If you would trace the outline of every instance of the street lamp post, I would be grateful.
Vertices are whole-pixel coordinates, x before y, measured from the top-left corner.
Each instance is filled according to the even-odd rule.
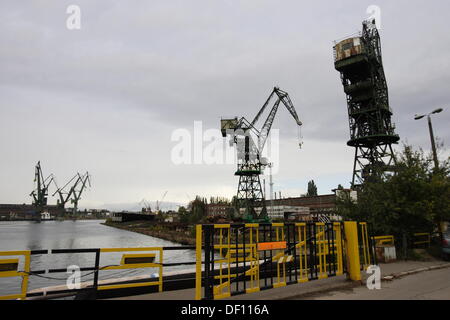
[[[440,108],[426,115],[417,115],[415,116],[415,120],[419,120],[427,116],[429,129],[431,142],[432,147],[433,157],[435,166],[435,170],[439,168],[439,164],[437,156],[436,146],[434,136],[432,124],[431,119],[431,115],[440,113],[444,110],[441,108]]]

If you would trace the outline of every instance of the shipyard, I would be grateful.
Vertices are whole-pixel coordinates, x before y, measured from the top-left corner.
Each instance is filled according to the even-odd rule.
[[[433,5],[414,0],[408,6],[383,0],[378,4],[353,0],[327,4],[287,1],[277,5],[268,1],[175,3],[159,1],[128,4],[115,0],[67,4],[33,1],[27,4],[7,0],[1,13],[3,50],[0,54],[1,129],[0,186],[0,300],[37,301],[63,300],[120,301],[145,301],[168,318],[225,318],[235,316],[261,318],[298,310],[297,302],[337,300],[450,300],[450,112],[448,34],[442,26],[450,5],[440,0]],[[336,317],[336,309],[320,308]],[[421,11],[421,19],[412,18]]]

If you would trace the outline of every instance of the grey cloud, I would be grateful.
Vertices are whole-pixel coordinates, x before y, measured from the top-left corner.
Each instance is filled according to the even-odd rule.
[[[305,152],[319,152],[310,145],[329,142],[343,147],[338,157],[346,158],[353,151],[346,146],[349,134],[345,98],[338,74],[333,68],[332,41],[360,30],[367,6],[373,2],[344,0],[329,2],[285,1],[281,4],[265,0],[237,2],[233,1],[79,1],[82,12],[82,30],[69,32],[65,27],[66,8],[72,1],[3,1],[0,5],[0,76],[1,148],[11,150],[0,162],[3,168],[2,178],[13,182],[0,186],[1,202],[26,201],[34,162],[46,158],[48,170],[58,171],[62,179],[72,171],[86,169],[92,170],[97,184],[88,201],[129,202],[131,197],[139,200],[147,194],[157,194],[160,189],[176,189],[184,185],[200,192],[203,185],[211,184],[211,193],[219,192],[221,186],[236,187],[231,167],[193,167],[173,168],[170,163],[171,133],[178,128],[191,128],[194,120],[202,120],[205,128],[218,128],[220,116],[245,116],[252,119],[275,84],[288,91],[304,124]],[[382,11],[382,45],[394,121],[402,138],[420,146],[428,147],[426,123],[413,122],[412,116],[449,103],[449,41],[446,14],[450,9],[448,1],[402,1],[378,1]],[[295,125],[286,110],[281,109],[273,128],[280,128],[281,140],[288,141],[296,136]],[[450,109],[435,119],[436,135],[450,143]],[[315,164],[312,155],[305,157],[309,163],[303,163],[301,154],[296,162],[310,168],[307,174],[320,176],[321,168]],[[330,162],[338,176],[345,170],[343,165]],[[319,191],[329,192],[330,184],[318,181]],[[291,181],[289,174],[280,174],[279,181]],[[303,187],[305,177],[299,177],[299,188]]]

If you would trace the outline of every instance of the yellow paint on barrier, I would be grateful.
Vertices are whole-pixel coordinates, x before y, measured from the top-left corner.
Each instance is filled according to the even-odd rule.
[[[202,283],[201,279],[202,273],[202,225],[196,225],[196,280],[195,295],[195,299],[197,300],[201,300],[202,288]]]
[[[361,274],[360,270],[361,268],[359,252],[358,233],[358,227],[357,222],[344,222],[344,227],[346,238],[345,242],[347,258],[348,268],[347,267],[349,278],[354,281],[361,281]]]

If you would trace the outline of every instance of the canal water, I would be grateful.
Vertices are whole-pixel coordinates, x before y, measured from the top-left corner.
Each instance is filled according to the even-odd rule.
[[[0,222],[0,251],[56,249],[107,248],[180,246],[179,244],[141,234],[102,225],[104,220],[80,220],[78,221],[47,221],[39,223],[35,222]],[[95,253],[83,253],[79,254],[63,254],[37,255],[31,256],[31,271],[36,270],[64,268],[73,265],[81,267],[93,267],[95,260]],[[43,274],[43,276],[56,279],[48,279],[36,276],[29,276],[29,290],[57,285],[65,285],[69,274],[65,273]],[[157,273],[158,269],[150,269],[115,270],[100,271],[99,280],[125,277],[137,275],[151,275]],[[181,251],[164,251],[164,263],[195,261],[195,250],[183,250]],[[20,291],[21,278],[0,278],[0,295],[14,294]],[[99,267],[120,264],[120,260],[123,253],[102,253]],[[93,276],[92,271],[82,272],[82,282],[92,280]],[[192,266],[178,266],[174,267],[164,268],[164,272],[192,268]],[[23,271],[23,257],[18,268]]]

